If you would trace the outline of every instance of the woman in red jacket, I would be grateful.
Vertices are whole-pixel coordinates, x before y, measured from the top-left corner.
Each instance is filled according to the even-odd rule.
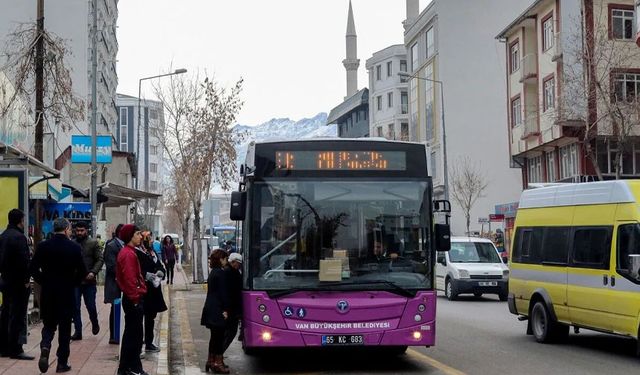
[[[122,306],[125,313],[125,327],[122,342],[118,373],[129,374],[146,374],[142,368],[140,356],[143,340],[143,298],[147,291],[145,282],[142,276],[140,264],[134,248],[141,245],[142,235],[138,227],[128,223],[120,229],[120,238],[126,245],[118,252],[116,268],[116,281],[123,294],[122,299]]]

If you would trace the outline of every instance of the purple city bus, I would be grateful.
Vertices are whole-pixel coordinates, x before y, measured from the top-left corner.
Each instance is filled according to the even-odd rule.
[[[434,277],[435,253],[449,250],[448,201],[432,201],[433,187],[427,168],[427,151],[424,144],[368,139],[320,139],[292,141],[252,143],[249,147],[246,162],[240,168],[241,179],[240,190],[232,193],[230,219],[243,221],[242,243],[244,287],[243,296],[243,348],[248,355],[263,348],[294,347],[384,346],[394,353],[402,353],[410,346],[432,346],[435,342],[436,295]],[[434,214],[443,217],[442,224],[435,224]]]

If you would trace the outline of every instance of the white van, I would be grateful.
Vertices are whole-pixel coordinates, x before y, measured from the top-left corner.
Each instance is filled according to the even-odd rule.
[[[436,277],[436,288],[445,292],[446,297],[450,300],[455,300],[459,294],[472,294],[477,297],[487,294],[497,294],[501,301],[507,301],[508,295],[508,287],[509,269],[502,261],[498,251],[492,242],[488,239],[471,237],[452,237],[450,252],[437,252]]]

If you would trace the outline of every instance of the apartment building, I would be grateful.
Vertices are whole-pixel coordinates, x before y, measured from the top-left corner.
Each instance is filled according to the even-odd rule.
[[[398,73],[407,71],[406,47],[402,44],[390,46],[380,51],[374,53],[372,57],[366,60],[366,67],[369,79],[369,122],[370,126],[369,133],[371,137],[383,137],[387,139],[409,141],[408,103],[407,78],[401,77]]]
[[[603,179],[615,178],[617,171],[623,179],[640,175],[640,145],[634,136],[640,134],[633,128],[623,144],[618,142],[619,127],[611,121],[610,111],[618,104],[635,101],[636,87],[640,88],[640,55],[635,50],[635,13],[633,0],[537,0],[532,3],[498,35],[506,51],[507,123],[510,156],[513,163],[522,167],[522,181],[525,188],[531,183],[550,182],[582,182],[597,179],[599,171]],[[619,147],[624,147],[621,157],[616,162]]]
[[[471,210],[472,230],[480,229],[479,219],[495,213],[496,205],[516,202],[521,191],[520,170],[511,166],[505,156],[509,153],[508,143],[504,133],[504,100],[505,90],[503,67],[505,57],[502,46],[495,38],[496,29],[514,19],[531,0],[433,0],[420,12],[418,0],[407,0],[404,39],[407,56],[407,68],[412,77],[408,79],[408,102],[409,136],[412,141],[424,142],[429,145],[431,152],[431,164],[430,173],[433,178],[435,199],[445,199],[444,174],[449,175],[449,190],[451,190],[452,169],[466,158],[475,163],[476,169],[485,176],[489,186]],[[452,200],[452,228],[455,234],[464,234],[466,228],[464,216],[460,207]],[[445,168],[444,143],[446,139],[447,172]]]

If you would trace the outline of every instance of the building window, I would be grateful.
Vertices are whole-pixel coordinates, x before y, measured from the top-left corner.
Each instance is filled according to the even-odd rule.
[[[153,108],[149,109],[149,115],[150,119],[154,120],[158,119],[158,111],[155,109],[151,109]]]
[[[388,137],[386,138],[393,140],[395,139],[395,133],[394,124],[389,124],[388,127]]]
[[[400,71],[403,72],[407,72],[407,61],[405,60],[400,60]]]
[[[382,138],[383,136],[383,130],[381,126],[380,126],[378,127],[377,128],[377,136]]]
[[[570,145],[564,146],[559,148],[560,168],[560,178],[563,179],[569,178],[578,175],[578,155],[577,144],[574,143]]]
[[[606,175],[614,175],[616,172],[616,157],[619,150],[618,143],[613,140],[600,140],[597,144],[597,155],[598,165],[602,173]],[[618,168],[621,175],[631,176],[632,175],[640,175],[640,143],[635,143],[635,142],[626,146],[621,153]]]
[[[426,35],[426,58],[428,59],[432,56],[433,56],[435,52],[434,31],[433,27],[432,27],[427,30]]]
[[[149,185],[150,191],[156,191],[157,189],[157,182],[152,180],[153,181],[149,181]]]
[[[430,168],[431,166],[431,177],[434,179],[436,179],[438,175],[437,172],[437,151],[436,153],[435,151],[431,153]]]
[[[408,123],[401,123],[401,140],[404,141],[409,141],[409,132]]]
[[[553,151],[546,153],[546,162],[547,178],[547,182],[555,182],[557,179],[556,166],[555,153],[556,152]]]
[[[119,150],[126,152],[128,152],[128,108],[120,108],[120,120],[119,118],[120,126],[120,134],[119,141],[120,145]]]
[[[128,124],[128,108],[125,107],[121,107],[120,110],[120,125],[123,126],[127,126]]]
[[[534,157],[528,159],[528,182],[531,183],[542,182],[542,156]]]
[[[157,163],[150,163],[149,165],[149,169],[151,173],[157,173],[157,167],[158,167]]]
[[[393,92],[389,92],[387,95],[388,101],[388,106],[389,108],[393,107]]]
[[[543,81],[543,111],[547,112],[547,110],[555,107],[555,80],[553,76]]]
[[[635,36],[633,31],[634,27],[634,11],[630,9],[614,9],[616,8],[610,10],[610,36],[615,39],[631,40]]]
[[[376,97],[377,109],[378,111],[382,110],[382,96],[378,96]]]
[[[408,114],[408,93],[404,91],[402,92],[401,93],[401,114]]]
[[[432,64],[428,64],[425,69],[425,78],[428,79],[424,82],[425,86],[425,102],[426,134],[426,139],[429,140],[433,139],[434,135],[434,83],[430,80],[434,80],[433,66]]]
[[[640,91],[640,74],[626,73],[619,73],[614,76],[614,87],[615,99],[619,101],[623,100],[629,102],[635,101],[637,96]]]
[[[388,61],[390,62],[387,62],[387,77],[391,77],[392,75],[392,61]]]
[[[151,145],[150,148],[150,155],[157,155],[158,153],[158,146],[156,145]]]
[[[510,72],[512,73],[516,72],[519,68],[520,63],[520,59],[519,42],[517,41],[510,45]]]
[[[416,71],[416,70],[418,67],[418,61],[419,57],[418,52],[418,44],[416,41],[411,47],[412,68],[412,71]]]
[[[542,33],[543,31],[542,39],[542,43],[543,51],[546,51],[552,47],[553,47],[554,43],[553,17],[551,13],[547,18],[543,19],[542,24]]]
[[[381,65],[377,65],[376,68],[376,80],[381,80]]]
[[[521,101],[520,96],[519,96],[511,100],[511,115],[512,127],[515,127],[522,124],[522,112]]]

